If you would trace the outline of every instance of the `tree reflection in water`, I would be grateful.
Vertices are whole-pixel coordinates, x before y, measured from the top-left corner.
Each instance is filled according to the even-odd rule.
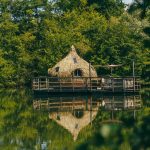
[[[145,149],[149,147],[149,135],[150,130],[148,124],[150,112],[149,106],[145,106],[148,102],[146,94],[146,104],[145,99],[141,99],[139,95],[117,96],[104,96],[100,95],[86,96],[71,96],[73,97],[65,96],[45,97],[45,98],[33,96],[30,90],[1,90],[0,93],[0,141],[0,147],[3,149],[50,149],[54,150],[87,149],[131,149],[141,148]]]

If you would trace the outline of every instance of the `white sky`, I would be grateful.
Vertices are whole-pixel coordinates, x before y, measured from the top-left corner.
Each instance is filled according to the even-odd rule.
[[[128,4],[132,2],[134,0],[123,0],[124,3]]]

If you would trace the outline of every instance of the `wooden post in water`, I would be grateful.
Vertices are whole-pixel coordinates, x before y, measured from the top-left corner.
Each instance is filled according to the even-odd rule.
[[[115,119],[114,118],[114,108],[115,110],[114,105],[114,95],[111,102],[112,111],[111,109],[111,120]]]
[[[92,126],[92,95],[89,96],[90,108],[90,123]]]
[[[62,111],[62,97],[60,97],[60,104],[59,111]]]
[[[51,107],[50,109],[51,103],[50,102],[50,98],[48,96],[48,111],[50,111]]]
[[[41,111],[41,100],[39,100],[39,108]]]
[[[135,109],[136,101],[135,103],[136,100],[134,95],[133,98],[133,102],[134,108],[133,106],[134,112],[133,111],[134,115],[134,120],[136,117],[136,107]]]
[[[47,110],[49,110],[49,98],[47,101]]]

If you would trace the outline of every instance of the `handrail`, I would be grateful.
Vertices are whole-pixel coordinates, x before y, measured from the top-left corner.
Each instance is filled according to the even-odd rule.
[[[125,78],[121,77],[116,78],[118,77],[112,78],[114,77],[109,78],[91,77],[92,78],[86,77],[66,77],[61,78],[55,77],[35,77],[32,82],[32,86],[33,90],[52,90],[50,91],[61,90],[59,91],[68,90],[66,89],[74,91],[78,89],[90,91],[96,90],[94,91],[98,91],[101,90],[108,91],[106,90],[114,92],[119,91],[127,92],[128,91],[134,91],[132,92],[138,91],[141,87],[139,79],[140,78],[132,77]]]

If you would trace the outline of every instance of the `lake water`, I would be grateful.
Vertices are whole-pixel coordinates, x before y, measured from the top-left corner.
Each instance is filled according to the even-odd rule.
[[[142,90],[140,94],[132,95],[101,95],[97,94],[91,95],[50,95],[33,95],[32,91],[24,89],[18,90],[13,89],[9,90],[0,90],[0,149],[5,150],[76,150],[97,150],[101,149],[105,150],[115,150],[119,149],[123,150],[138,149],[146,149],[150,148],[150,128],[149,124],[150,120],[150,94],[149,89]]]

